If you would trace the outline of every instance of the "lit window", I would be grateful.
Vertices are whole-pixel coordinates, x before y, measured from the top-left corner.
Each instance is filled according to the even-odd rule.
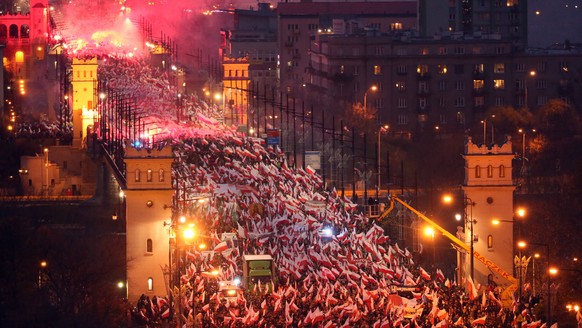
[[[428,73],[428,65],[418,65],[417,68],[417,74],[419,74],[421,76],[427,75]]]
[[[489,178],[493,177],[493,169],[492,165],[488,165],[487,170],[487,175]]]
[[[150,169],[148,169],[146,173],[147,182],[152,182],[153,176],[153,171]]]
[[[447,66],[445,65],[438,65],[437,67],[439,75],[440,74],[446,74],[447,72]]]
[[[165,180],[165,174],[164,169],[159,169],[159,182],[164,182]]]
[[[473,89],[475,90],[479,90],[483,89],[484,85],[484,80],[473,80]]]
[[[487,245],[488,249],[494,248],[493,247],[493,237],[492,235],[488,235],[487,240]]]
[[[381,75],[382,73],[382,66],[378,65],[374,65],[373,69],[374,71],[374,75]]]
[[[400,81],[396,83],[395,86],[398,91],[405,91],[406,89],[406,83],[404,81]]]
[[[505,72],[505,67],[503,63],[497,63],[499,64],[494,64],[494,73],[501,74]]]
[[[141,178],[141,173],[139,169],[136,169],[135,172],[135,182],[140,182]]]
[[[147,287],[148,291],[153,291],[154,288],[153,279],[154,278],[150,277],[147,280]]]
[[[498,79],[496,80],[494,80],[494,88],[497,89],[504,89],[504,80]]]

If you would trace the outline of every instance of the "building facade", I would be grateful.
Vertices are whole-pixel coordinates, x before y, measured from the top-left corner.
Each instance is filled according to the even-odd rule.
[[[345,108],[352,103],[361,102],[366,94],[369,108],[374,108],[378,122],[390,124],[392,132],[410,132],[438,128],[442,132],[463,131],[471,123],[482,119],[485,112],[491,107],[500,106],[526,107],[533,111],[546,104],[551,99],[558,98],[578,108],[582,105],[582,85],[578,76],[581,69],[582,52],[573,48],[526,52],[518,50],[511,40],[499,40],[492,35],[466,39],[453,39],[449,37],[414,38],[404,33],[392,34],[372,33],[363,31],[351,35],[321,34],[312,42],[309,65],[306,76],[308,89],[312,92],[321,92],[318,98],[339,101],[336,107]],[[377,91],[369,92],[371,86],[377,86]]]
[[[279,3],[277,8],[278,20],[278,36],[280,63],[280,76],[281,92],[296,96],[300,96],[304,84],[308,83],[305,72],[309,65],[312,41],[320,32],[331,32],[334,28],[334,20],[345,26],[344,31],[362,28],[384,32],[395,30],[406,30],[417,28],[417,7],[416,2],[406,1],[388,1],[384,2],[307,2],[293,3],[289,2]]]

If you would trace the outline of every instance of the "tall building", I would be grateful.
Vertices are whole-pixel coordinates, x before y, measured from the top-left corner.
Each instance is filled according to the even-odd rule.
[[[524,48],[527,43],[527,2],[516,0],[419,0],[419,15],[421,35],[428,36],[449,32],[453,35],[464,36],[479,36],[483,34],[493,34],[501,39],[510,40],[517,46]]]
[[[220,49],[224,75],[222,80],[226,122],[232,124],[243,125],[247,124],[247,111],[249,103],[247,92],[251,86],[263,90],[265,86],[278,89],[277,38],[277,18],[276,14],[267,3],[259,3],[258,10],[235,10],[235,25],[233,29],[221,31],[222,45]]]
[[[517,108],[525,107],[534,111],[556,97],[578,107],[582,105],[582,86],[576,73],[581,69],[582,52],[573,48],[528,52],[518,51],[511,40],[498,40],[490,35],[483,35],[479,38],[468,38],[456,39],[449,37],[415,38],[405,33],[371,33],[365,30],[350,34],[319,34],[312,43],[309,65],[306,76],[306,88],[312,93],[318,92],[317,97],[335,103],[336,107],[343,108],[367,98],[367,107],[377,114],[378,122],[389,123],[393,133],[407,133],[439,127],[442,132],[463,131],[467,125],[476,120],[481,120],[486,110],[492,107],[508,105]],[[371,91],[370,86],[377,86],[376,91]]]
[[[340,29],[339,35],[354,29],[365,29],[383,32],[398,30],[408,30],[417,28],[417,7],[416,2],[406,1],[387,1],[385,2],[304,2],[296,3],[286,2],[278,4],[277,11],[279,19],[278,26],[278,32],[281,91],[300,98],[303,84],[310,82],[306,79],[306,70],[309,66],[311,47],[313,39],[320,33]],[[360,56],[363,54],[352,54],[352,56]]]

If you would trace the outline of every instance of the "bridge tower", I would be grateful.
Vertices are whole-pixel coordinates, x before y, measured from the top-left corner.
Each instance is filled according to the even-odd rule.
[[[169,264],[169,230],[164,226],[171,222],[171,208],[173,192],[171,173],[173,158],[170,146],[160,149],[137,149],[128,145],[125,158],[126,170],[126,189],[125,193],[126,211],[126,243],[128,299],[133,303],[143,294],[150,296],[157,295],[161,296],[169,294],[165,288],[164,270]]]
[[[73,99],[72,103],[73,129],[73,147],[81,148],[86,140],[88,127],[92,127],[94,120],[95,107],[97,102],[96,93],[98,61],[96,57],[88,59],[73,58],[72,69],[72,93]]]
[[[500,145],[494,144],[490,146],[474,144],[470,137],[466,143],[463,157],[465,161],[465,179],[462,187],[466,203],[465,240],[470,245],[470,223],[472,218],[474,231],[473,235],[474,241],[473,246],[475,250],[489,259],[508,273],[513,273],[514,237],[514,218],[513,195],[515,188],[512,177],[512,162],[513,158],[511,137],[507,137],[506,141]],[[490,271],[485,265],[478,261],[474,261],[474,280],[482,284],[486,284]],[[470,274],[470,261],[468,257],[462,266],[466,276]],[[502,221],[498,226],[491,223],[494,219]]]

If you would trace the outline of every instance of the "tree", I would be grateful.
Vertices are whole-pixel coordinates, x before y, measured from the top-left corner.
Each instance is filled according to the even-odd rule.
[[[573,108],[565,102],[559,99],[552,99],[546,104],[536,113],[535,118],[536,125],[539,130],[551,140],[559,140],[559,139],[572,136],[579,132],[580,126],[579,116]]]

